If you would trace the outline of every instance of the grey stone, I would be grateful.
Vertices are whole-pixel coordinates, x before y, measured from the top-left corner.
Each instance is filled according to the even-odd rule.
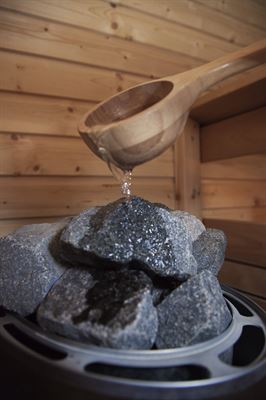
[[[123,269],[95,271],[87,269],[74,268],[67,271],[53,287],[39,308],[37,314],[38,321],[44,329],[75,339],[105,347],[124,349],[150,349],[154,343],[157,331],[157,312],[152,303],[151,289],[152,283],[146,274],[142,271],[127,270]]]
[[[226,248],[227,244],[227,240],[225,235],[223,231],[215,229],[208,229],[202,233],[193,244],[193,255],[197,262],[198,266],[198,273],[206,269],[210,271],[215,275],[217,275],[224,262]]]
[[[175,217],[179,219],[182,219],[186,225],[190,237],[193,243],[196,239],[197,239],[200,234],[205,231],[205,227],[203,223],[195,216],[187,212],[178,210],[172,212]]]
[[[231,321],[231,314],[223,297],[221,289],[217,279],[211,272],[205,270],[199,274],[189,279],[183,283],[161,302],[157,308],[159,325],[156,343],[158,349],[188,346],[208,340],[220,334],[227,328]]]
[[[97,210],[92,209],[73,219],[65,229],[61,236],[62,256],[71,261],[75,260],[89,265],[98,264],[105,262],[123,265],[139,262],[139,267],[143,268],[152,273],[165,277],[174,277],[183,281],[197,272],[197,264],[192,254],[192,242],[187,222],[183,217],[179,218],[169,210],[137,197],[133,197],[129,200],[121,199]]]
[[[58,245],[58,236],[65,225],[70,220],[66,219],[56,223],[27,225],[0,239],[0,305],[23,316],[33,313],[45,296],[53,284],[62,274],[66,268],[55,256]]]

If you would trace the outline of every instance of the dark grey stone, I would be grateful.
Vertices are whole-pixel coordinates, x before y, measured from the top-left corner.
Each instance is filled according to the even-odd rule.
[[[38,310],[37,317],[40,324],[44,329],[75,339],[106,347],[122,349],[150,349],[154,343],[157,331],[157,312],[152,303],[151,288],[152,282],[143,271],[125,270],[103,270],[96,273],[87,269],[74,268],[67,271],[53,287]]]
[[[58,244],[59,234],[65,225],[70,220],[66,219],[57,223],[49,224],[41,224],[27,225],[4,237],[0,238],[0,305],[23,316],[33,313],[45,296],[53,284],[62,274],[66,268],[60,261],[56,260],[55,255]]]
[[[231,321],[231,314],[223,297],[221,289],[217,279],[211,272],[205,270],[199,274],[189,279],[183,283],[161,302],[157,308],[159,325],[158,326],[158,332],[156,342],[156,346],[160,349],[188,346],[208,340],[220,334],[227,328]]]
[[[197,272],[197,264],[192,254],[192,242],[187,221],[169,210],[137,197],[133,197],[129,200],[121,199],[104,207],[86,211],[72,220],[61,235],[62,256],[71,261],[75,260],[90,265],[97,264],[104,262],[126,265],[137,262],[141,268],[164,277],[174,277],[183,281]]]
[[[207,269],[215,275],[217,275],[224,262],[226,248],[227,244],[227,240],[225,235],[223,231],[215,229],[208,229],[202,233],[193,244],[193,255],[197,262],[198,266],[198,273],[202,271]]]

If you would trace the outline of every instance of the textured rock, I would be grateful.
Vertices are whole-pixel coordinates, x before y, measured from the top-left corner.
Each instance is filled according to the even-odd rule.
[[[186,218],[181,217],[167,209],[133,196],[129,201],[121,199],[104,207],[87,211],[72,220],[61,236],[62,256],[71,261],[75,260],[89,265],[104,262],[126,265],[137,262],[143,268],[155,274],[165,277],[174,277],[183,281],[197,272],[197,264],[192,254],[192,242]]]
[[[212,229],[208,229],[202,233],[193,244],[193,254],[197,262],[198,266],[198,273],[204,270],[209,270],[215,275],[217,275],[224,261],[226,248],[227,244],[227,240],[225,235],[222,230]]]
[[[173,215],[177,218],[183,220],[188,230],[191,241],[193,242],[198,238],[201,233],[205,231],[205,227],[201,221],[196,217],[188,212],[177,210],[178,211],[173,211]]]
[[[86,269],[73,268],[67,271],[59,281],[55,284],[38,310],[37,317],[40,324],[44,329],[75,339],[106,347],[125,349],[150,349],[154,343],[157,331],[157,313],[152,303],[151,288],[152,282],[144,272],[131,270],[112,270],[99,272],[95,275],[94,271],[90,272]]]
[[[231,315],[224,299],[217,279],[210,271],[204,271],[199,274],[189,279],[183,283],[161,302],[157,308],[159,325],[158,326],[158,332],[156,342],[157,348],[170,348],[188,346],[208,340],[222,333],[227,327],[231,321]]]
[[[58,223],[48,224],[41,224],[27,225],[4,237],[0,238],[0,304],[7,309],[14,311],[23,316],[30,314],[34,311],[46,295],[53,284],[64,272],[66,267],[61,264],[52,254],[56,254],[58,243],[58,236],[68,220],[63,220]]]

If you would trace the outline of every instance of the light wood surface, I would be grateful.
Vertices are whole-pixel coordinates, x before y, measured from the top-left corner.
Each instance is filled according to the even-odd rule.
[[[0,91],[0,132],[36,134],[51,136],[68,136],[79,137],[77,127],[80,119],[84,113],[95,105],[95,103],[88,102],[72,99],[47,97],[39,95],[30,95],[26,94]]]
[[[266,185],[265,180],[260,181],[252,180],[229,180],[225,179],[213,180],[204,179],[201,181],[202,201],[202,209],[212,209],[238,207],[260,207],[266,205]]]
[[[266,224],[259,224],[247,222],[218,220],[203,220],[207,227],[220,229],[224,231],[228,239],[228,245],[226,254],[226,258],[229,260],[259,266],[265,268],[266,266]]]
[[[177,160],[175,168],[176,176],[178,207],[179,209],[187,211],[201,219],[201,196],[200,189],[201,191],[200,172],[200,153],[199,130],[199,124],[195,121],[189,119],[183,132],[176,145],[176,160]]]
[[[71,137],[39,135],[17,134],[13,133],[5,134],[0,132],[0,151],[2,155],[0,162],[0,175],[5,176],[57,176],[113,176],[105,163],[93,154],[79,137]],[[134,176],[151,177],[165,177],[174,178],[173,160],[174,156],[172,147],[158,158],[135,169]]]
[[[266,224],[266,207],[260,207],[256,206],[252,207],[238,207],[236,204],[234,207],[230,208],[206,209],[202,209],[202,217],[205,219],[215,219],[232,220],[239,221],[252,222],[260,224]]]
[[[246,113],[203,127],[201,131],[201,158],[202,162],[229,158],[252,154],[262,153],[266,153],[266,140],[265,136],[266,128],[266,107],[261,107],[259,109]]]
[[[237,289],[240,289],[251,294],[261,296],[266,300],[266,271],[262,268],[256,267],[251,265],[238,263],[237,262],[225,261],[219,273],[218,278],[221,282],[229,285]]]
[[[208,162],[201,163],[201,177],[204,179],[236,179],[247,180],[251,179],[256,180],[266,180],[266,152],[261,154],[257,154],[246,156],[224,159],[216,161]]]
[[[221,13],[219,9],[212,8],[211,0],[200,3],[197,1],[189,1],[180,0],[176,1],[170,0],[165,0],[162,2],[155,0],[144,1],[138,0],[133,1],[129,0],[114,0],[112,3],[145,12],[175,23],[184,24],[192,29],[196,29],[201,30],[210,35],[214,35],[230,42],[245,46],[262,38],[265,31],[265,23],[261,26],[248,25],[244,22],[226,13]],[[256,12],[259,17],[260,22],[261,20],[261,16],[256,8]],[[241,4],[239,4],[240,9]]]
[[[134,76],[129,74],[104,70],[77,64],[72,64],[56,60],[49,60],[28,55],[24,55],[0,50],[0,58],[1,58],[0,71],[1,75],[6,77],[0,81],[0,90],[33,94],[37,94],[97,102],[113,94],[143,81],[144,78]]]
[[[119,184],[113,177],[65,177],[0,177],[0,185],[2,189],[0,193],[0,218],[4,219],[34,217],[44,216],[46,217],[77,214],[83,209],[98,205],[104,205],[121,197]],[[160,202],[172,208],[175,208],[174,188],[174,181],[170,178],[136,178],[133,181],[134,193],[147,199],[154,202]]]
[[[15,12],[11,12],[6,9],[0,9],[0,43],[2,48],[61,60],[80,64],[142,75],[149,77],[153,76],[157,77],[185,70],[201,64],[202,60],[164,49],[160,47],[153,47],[127,40],[123,40],[112,35],[99,33],[97,27],[100,21],[99,19],[92,17],[88,23],[87,18],[77,10],[77,1],[72,1],[72,10],[67,8],[63,14],[64,3],[51,1],[50,5],[44,2],[34,1],[5,1],[1,0],[0,7],[7,6]],[[72,24],[65,24],[68,14]],[[24,13],[26,10],[29,14],[36,12],[36,17]],[[86,20],[85,26],[81,24],[80,18]],[[46,14],[49,19],[42,19]],[[92,30],[94,25],[96,24],[96,30]],[[52,18],[56,13],[56,18]]]

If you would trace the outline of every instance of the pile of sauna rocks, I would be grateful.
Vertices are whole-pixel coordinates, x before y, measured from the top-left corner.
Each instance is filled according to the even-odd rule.
[[[226,245],[226,238],[222,231],[205,228],[201,221],[187,212],[173,211],[163,205],[151,203],[138,197],[120,199],[105,206],[88,209],[75,217],[63,219],[56,223],[27,225],[0,239],[0,306],[24,317],[34,315],[42,329],[69,338],[99,346],[120,349],[161,349],[188,346],[208,340],[222,333],[231,322],[231,314],[224,299],[216,276],[223,263]]]

